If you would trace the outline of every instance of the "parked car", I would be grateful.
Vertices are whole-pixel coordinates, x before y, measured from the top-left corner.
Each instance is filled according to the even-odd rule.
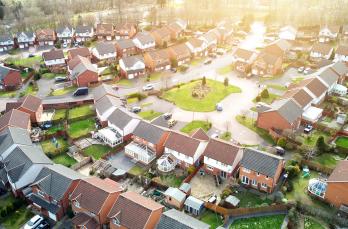
[[[204,65],[207,65],[212,63],[212,59],[208,59],[204,61]]]
[[[174,126],[176,126],[174,125],[178,122],[176,120],[172,119],[168,120],[167,124],[168,122],[168,127],[170,128]]]
[[[131,108],[131,110],[133,113],[137,113],[141,112],[141,107],[137,106],[135,106]]]
[[[172,114],[170,113],[165,113],[164,112],[163,117],[165,120],[169,120],[172,116]]]
[[[300,73],[302,73],[304,71],[305,67],[304,66],[300,66],[302,67],[299,67],[297,71]]]
[[[312,69],[309,67],[308,67],[304,69],[303,73],[306,75],[311,73]]]
[[[217,103],[216,106],[216,110],[219,111],[223,111],[223,107],[222,103]]]
[[[304,129],[304,133],[310,134],[309,133],[313,130],[313,126],[311,124],[307,124]]]
[[[219,134],[215,133],[214,133],[209,137],[214,138],[219,138]]]
[[[42,224],[40,224],[35,228],[38,229],[49,229],[50,227],[49,223],[48,222],[44,220],[44,221],[40,223]]]
[[[217,197],[214,193],[208,200],[209,203],[215,204],[217,201]]]
[[[143,86],[142,90],[143,88],[143,91],[150,91],[154,89],[154,85],[152,84],[148,84],[144,86]]]
[[[45,122],[40,125],[40,128],[43,130],[47,130],[52,127],[52,123],[49,121],[47,122]]]
[[[68,46],[67,43],[63,43],[62,47],[65,48],[69,47]]]
[[[67,77],[62,76],[58,76],[53,79],[55,79],[55,83],[66,82],[67,81]]]
[[[37,228],[37,226],[41,224],[44,220],[42,216],[38,215],[36,215],[33,217],[25,224],[24,229],[32,229]]]
[[[36,56],[33,54],[29,54],[28,57],[31,58]]]
[[[76,90],[73,94],[73,96],[79,96],[88,95],[88,87],[81,87],[77,89]]]
[[[275,149],[276,149],[276,153],[281,156],[283,156],[285,154],[285,150],[281,147],[280,146],[276,146]]]

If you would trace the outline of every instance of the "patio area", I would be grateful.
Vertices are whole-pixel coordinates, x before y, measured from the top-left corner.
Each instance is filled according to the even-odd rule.
[[[134,167],[136,163],[130,158],[125,155],[125,151],[123,150],[122,150],[114,154],[107,158],[107,162],[108,160],[112,166],[117,169],[121,169],[127,172]]]
[[[94,144],[101,144],[101,142],[95,139],[91,138],[83,138],[85,139],[81,139],[77,141],[74,143],[78,148],[83,149],[84,149]]]

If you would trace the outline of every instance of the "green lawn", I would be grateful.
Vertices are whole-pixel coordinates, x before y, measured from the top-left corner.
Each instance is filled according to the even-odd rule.
[[[47,135],[53,134],[59,131],[64,130],[64,126],[60,124],[56,125],[54,125],[45,132]]]
[[[77,87],[72,86],[74,87],[69,87],[61,89],[55,90],[50,94],[53,96],[55,96],[66,95],[66,94],[74,92],[77,88]]]
[[[303,79],[304,81],[304,77],[295,77],[291,79],[292,81],[292,83],[297,84],[301,82]]]
[[[131,80],[127,79],[122,79],[118,81],[117,84],[117,85],[126,86],[132,86],[132,84],[133,84]]]
[[[169,187],[179,187],[184,179],[186,177],[182,176],[177,176],[173,174],[168,174],[164,175],[161,175],[157,177],[156,177],[152,179],[158,183],[165,185]]]
[[[322,225],[323,224],[310,217],[305,217],[304,220],[304,229],[325,229],[324,225],[323,227]]]
[[[231,65],[227,65],[229,66],[222,67],[218,69],[217,68],[217,73],[221,75],[224,75],[229,73],[232,72],[233,69]]]
[[[231,140],[231,132],[227,132],[229,131],[225,132],[219,136],[219,138],[224,140],[229,141]]]
[[[142,167],[137,165],[134,165],[128,172],[128,173],[133,175],[136,176],[142,175],[145,171],[146,170]]]
[[[243,219],[239,219],[233,222],[233,223],[230,228],[233,229],[246,229],[250,228],[257,229],[271,229],[269,228],[276,229],[280,229],[285,217],[285,215],[275,215],[271,216],[266,216],[258,217]]]
[[[20,73],[22,80],[26,79],[29,75],[29,72],[24,71]]]
[[[5,63],[17,65],[17,66],[30,67],[32,68],[37,65],[37,66],[41,64],[39,63],[43,63],[42,57],[39,55],[38,55],[34,57],[22,58],[13,58],[11,57],[6,59],[5,62]]]
[[[268,89],[269,88],[271,88],[281,91],[285,91],[288,89],[284,86],[279,84],[267,84]]]
[[[310,133],[312,134],[302,134],[303,140],[304,138],[303,144],[310,146],[315,146],[318,138],[320,137],[318,136],[323,136],[326,142],[327,142],[330,137],[330,135],[328,133],[316,130],[315,130]]]
[[[86,116],[93,115],[95,113],[94,108],[92,105],[83,105],[85,106],[81,106],[73,108],[68,111],[68,119],[73,119]]]
[[[154,119],[163,114],[164,113],[153,111],[155,110],[149,110],[147,111],[143,111],[137,114],[140,116],[140,117],[146,120],[149,120],[150,121]]]
[[[67,141],[62,138],[57,138],[58,146],[58,148],[56,148],[56,146],[52,141],[51,139],[41,142],[41,146],[42,146],[44,152],[46,153],[57,154],[62,152],[66,152],[67,151],[69,146],[67,142]]]
[[[343,148],[347,148],[348,150],[348,137],[341,136],[337,138],[335,142],[336,145]]]
[[[239,207],[257,207],[265,203],[269,205],[273,202],[272,201],[268,199],[261,199],[259,196],[248,191],[244,191],[242,192],[234,193],[233,195],[240,199]]]
[[[53,117],[53,120],[57,120],[66,119],[66,115],[67,109],[58,109],[60,110],[55,110],[55,113]]]
[[[61,164],[67,167],[70,167],[77,162],[75,159],[64,153],[59,155],[58,155],[52,158],[53,162],[57,164]]]
[[[222,225],[223,223],[223,222],[220,215],[215,213],[216,212],[209,211],[211,210],[207,210],[201,215],[200,219],[201,221],[210,225],[211,227],[211,229],[214,229]]]
[[[26,91],[21,92],[21,98],[22,96],[31,95],[36,95],[36,94],[38,90],[37,86],[35,86],[31,84],[29,84],[25,90]]]
[[[127,104],[131,104],[136,103],[139,101],[138,98],[134,97],[136,98],[127,98]]]
[[[190,63],[191,66],[196,66],[202,63],[204,59],[202,58],[200,59],[193,59]]]
[[[201,80],[197,81],[191,82],[187,84],[180,86],[180,88],[174,88],[163,93],[163,98],[174,103],[179,107],[185,110],[191,111],[204,112],[214,111],[216,104],[232,93],[240,93],[241,89],[235,86],[230,85],[226,88],[223,83],[216,81],[207,79],[206,81],[210,91],[206,93],[202,99],[193,97],[192,95],[192,91],[195,86],[201,84]]]
[[[11,204],[13,204],[13,202],[17,199],[12,195],[11,194],[6,197],[7,198],[1,197],[0,200],[0,210],[1,210]]]
[[[4,90],[0,91],[0,97],[15,97],[17,93],[17,91],[2,91]]]
[[[270,104],[275,100],[281,96],[275,94],[269,93],[269,97],[265,98],[262,98],[261,96],[261,101],[259,101],[267,104]],[[256,98],[252,101],[255,103],[257,102],[256,99]]]
[[[110,152],[111,148],[109,146],[103,145],[91,145],[83,150],[87,156],[90,156],[97,160],[101,158],[106,154],[109,152]]]
[[[324,153],[320,155],[313,158],[311,161],[316,162],[324,166],[334,169],[336,166],[338,162],[337,158],[338,159],[342,160],[344,159],[343,154],[341,158],[340,156],[327,153]]]
[[[49,79],[54,79],[56,77],[60,76],[64,77],[67,75],[63,74],[49,73],[51,72],[42,74],[42,78]]]
[[[77,138],[85,135],[96,129],[95,125],[95,121],[94,118],[89,118],[91,119],[87,119],[75,122],[69,124],[68,129],[68,133],[71,138]]]
[[[34,215],[30,210],[26,209],[26,206],[23,206],[8,216],[4,218],[5,219],[1,222],[3,227],[4,226],[7,229],[17,229],[22,227],[25,223],[31,219]]]
[[[275,143],[273,139],[269,134],[268,131],[265,130],[256,126],[256,121],[250,118],[241,116],[242,115],[238,115],[237,117],[236,115],[236,120],[241,124],[245,126],[251,130],[255,132],[261,137],[268,142],[272,144],[274,144]]]
[[[148,77],[149,80],[150,78],[150,81],[156,81],[160,79],[162,75],[162,72],[153,72],[155,73],[151,73]]]
[[[202,128],[206,133],[211,127],[211,123],[206,121],[196,120],[194,120],[183,127],[180,131],[186,133],[191,133],[195,130],[199,128]]]

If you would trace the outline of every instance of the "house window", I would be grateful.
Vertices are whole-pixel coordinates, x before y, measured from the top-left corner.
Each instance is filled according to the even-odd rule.
[[[246,173],[250,173],[251,171],[249,169],[243,168],[243,171]]]
[[[257,176],[260,176],[260,174],[261,173],[257,172]]]
[[[214,168],[211,166],[207,165],[207,169],[211,171],[213,171]]]
[[[120,226],[120,222],[117,218],[113,218],[113,221],[112,219],[113,224],[114,224],[118,226]]]
[[[44,197],[45,197],[45,193],[43,191],[39,190],[38,193],[39,196]]]
[[[249,178],[245,176],[242,177],[242,182],[243,184],[247,184],[248,186],[249,182]]]
[[[256,180],[252,180],[252,184],[253,186],[257,186],[257,181]]]
[[[267,188],[267,184],[263,183],[261,184],[262,188]]]
[[[80,208],[80,205],[78,201],[74,201],[74,203],[75,207]]]
[[[266,176],[266,179],[269,179],[269,176]]]

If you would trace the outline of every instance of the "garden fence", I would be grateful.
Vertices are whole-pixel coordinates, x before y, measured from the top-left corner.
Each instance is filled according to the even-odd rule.
[[[92,163],[92,159],[91,157],[87,157],[85,158],[79,162],[76,163],[71,166],[71,169],[75,170],[75,171],[90,163],[91,161]]]
[[[316,171],[319,172],[329,175],[333,172],[333,169],[330,168],[322,165],[318,163],[307,160],[303,160],[305,159],[301,160],[301,166],[303,167],[304,165],[308,166],[308,168]]]

